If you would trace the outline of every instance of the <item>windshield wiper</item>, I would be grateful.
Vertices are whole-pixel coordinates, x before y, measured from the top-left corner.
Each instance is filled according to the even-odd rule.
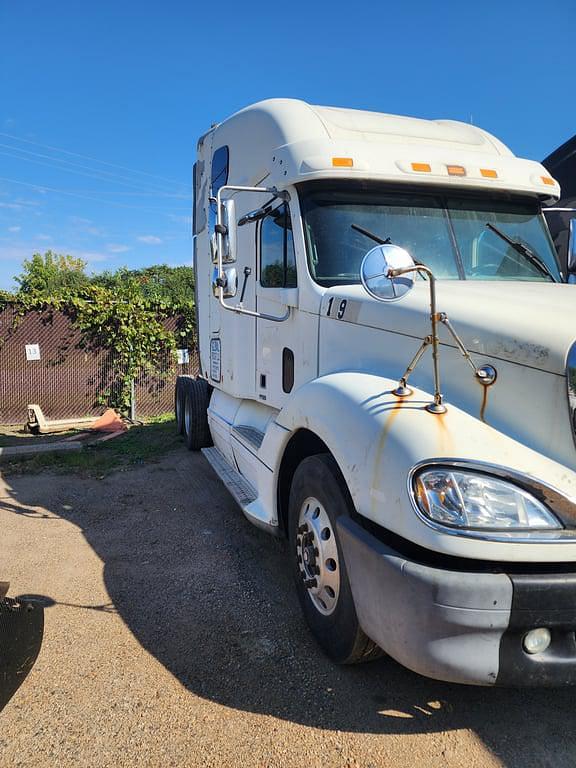
[[[359,232],[375,242],[381,245],[390,244],[392,243],[390,236],[384,239],[377,235],[353,223],[352,222],[351,228]]]
[[[384,239],[377,235],[353,223],[352,222],[351,228],[355,230],[376,242],[381,245],[387,245],[392,244],[392,240],[389,236]],[[427,265],[422,262],[417,260],[413,257],[412,258],[414,262],[417,266],[422,266],[427,267]],[[423,279],[427,280],[427,276],[425,274],[419,273]]]
[[[545,276],[550,278],[554,283],[556,280],[546,265],[529,247],[518,241],[514,240],[507,235],[492,224],[487,221],[486,227],[497,235],[514,249],[518,253],[522,255]]]

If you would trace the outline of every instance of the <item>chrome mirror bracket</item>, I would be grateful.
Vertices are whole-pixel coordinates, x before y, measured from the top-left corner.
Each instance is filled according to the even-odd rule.
[[[425,274],[429,277],[430,295],[430,306],[431,334],[427,335],[399,381],[398,387],[392,391],[394,395],[400,398],[406,398],[414,393],[408,386],[408,379],[417,366],[428,347],[432,345],[434,377],[434,393],[433,402],[426,405],[426,410],[436,415],[445,413],[447,409],[443,402],[440,379],[438,323],[442,323],[448,330],[459,350],[472,369],[477,381],[485,387],[489,387],[496,381],[497,371],[493,366],[488,364],[478,367],[474,362],[470,353],[466,348],[444,312],[438,313],[436,309],[436,280],[431,270],[425,266],[418,263],[413,266],[388,270],[387,275],[390,279],[414,271]]]

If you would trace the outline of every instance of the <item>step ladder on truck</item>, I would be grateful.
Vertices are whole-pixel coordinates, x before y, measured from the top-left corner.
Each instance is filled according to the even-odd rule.
[[[441,680],[484,685],[562,685],[576,682],[576,295],[559,268],[541,207],[560,197],[559,185],[539,163],[518,158],[495,137],[477,127],[448,120],[431,121],[355,110],[313,106],[297,100],[273,99],[245,108],[200,137],[194,171],[194,255],[200,365],[200,377],[178,377],[175,396],[177,423],[190,449],[201,449],[238,502],[248,520],[273,535],[287,537],[295,585],[306,621],[323,650],[338,663],[361,662],[385,653],[416,672]]]

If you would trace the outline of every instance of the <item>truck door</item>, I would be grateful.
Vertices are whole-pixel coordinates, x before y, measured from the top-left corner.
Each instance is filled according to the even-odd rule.
[[[209,293],[209,352],[208,381],[237,399],[254,398],[254,379],[256,322],[254,317],[227,311],[220,306],[218,296],[213,290],[212,283],[216,269],[216,259],[212,257]],[[242,293],[245,307],[254,307],[256,301],[254,283],[254,275],[256,271],[256,256],[254,242],[254,227],[238,227],[236,260],[226,264],[227,272],[235,275],[228,303],[238,303]],[[230,158],[228,145],[213,141],[210,176],[210,197],[208,201],[208,233],[211,241],[215,240],[216,208],[214,198],[221,187],[228,183]],[[232,195],[242,206],[242,195]],[[244,199],[245,206],[253,201]]]
[[[259,317],[256,323],[256,378],[255,385],[258,399],[280,409],[295,387],[316,376],[316,359],[318,316],[299,311],[298,297],[298,278],[290,204],[278,201],[268,216],[258,223],[256,234],[257,263],[256,302],[258,312],[281,318],[289,309],[289,318],[282,323]]]

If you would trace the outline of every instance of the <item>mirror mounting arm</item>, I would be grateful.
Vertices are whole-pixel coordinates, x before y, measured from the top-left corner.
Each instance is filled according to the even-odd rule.
[[[443,403],[443,396],[440,389],[439,354],[438,321],[446,327],[453,338],[459,350],[472,369],[478,381],[485,387],[491,386],[496,378],[496,371],[490,366],[478,367],[450,322],[446,313],[442,312],[438,313],[436,306],[436,280],[431,270],[424,265],[416,265],[412,267],[388,270],[388,277],[392,278],[414,271],[425,273],[429,278],[430,289],[431,323],[431,335],[426,336],[422,344],[401,378],[394,394],[399,397],[407,397],[413,393],[407,385],[408,379],[422,357],[428,346],[432,345],[433,353],[435,387],[434,401],[427,406],[427,410],[436,414],[446,413],[446,408]]]
[[[412,373],[427,347],[431,344],[432,348],[434,379],[434,400],[425,407],[430,412],[436,414],[442,414],[446,412],[446,407],[443,403],[443,397],[440,384],[439,350],[438,327],[439,318],[436,306],[436,279],[431,269],[424,265],[415,265],[413,266],[395,269],[390,269],[387,274],[388,278],[396,277],[413,272],[423,273],[429,277],[430,297],[430,304],[431,334],[427,337],[413,359],[401,380],[398,387],[393,393],[400,397],[404,397],[412,393],[407,386],[408,376]]]
[[[254,187],[235,185],[224,185],[218,189],[216,198],[217,220],[215,227],[218,245],[217,252],[217,267],[218,277],[216,281],[219,303],[224,309],[241,314],[276,322],[284,322],[291,316],[291,307],[287,307],[284,315],[276,316],[245,309],[241,304],[233,305],[227,304],[224,299],[224,287],[226,280],[223,263],[223,255],[224,239],[227,229],[222,219],[222,194],[230,191],[235,192],[244,192],[267,193],[289,202],[290,197],[288,192],[279,190],[274,187]],[[246,282],[248,275],[244,273]]]

